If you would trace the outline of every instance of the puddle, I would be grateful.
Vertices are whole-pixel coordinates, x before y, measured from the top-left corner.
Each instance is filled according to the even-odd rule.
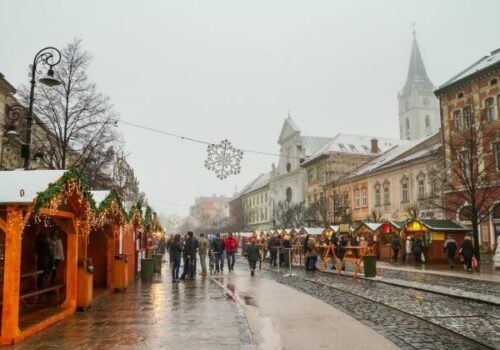
[[[256,300],[251,296],[247,295],[240,295],[242,296],[244,301],[246,305],[253,306],[257,306]]]

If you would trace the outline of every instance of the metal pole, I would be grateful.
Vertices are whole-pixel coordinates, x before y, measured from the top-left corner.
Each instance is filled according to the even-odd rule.
[[[292,269],[291,254],[291,248],[285,248],[288,250],[289,260],[288,258],[289,264],[289,273],[288,273],[282,276],[284,277],[288,277],[297,276],[296,274],[292,273]]]
[[[24,169],[27,170],[29,169],[30,157],[31,135],[32,133],[32,123],[33,119],[32,112],[33,114],[34,92],[36,82],[35,78],[37,66],[36,56],[32,66],[31,79],[31,84],[28,113],[26,118],[27,120],[27,128],[26,133],[25,142],[23,146],[22,155],[24,159]]]

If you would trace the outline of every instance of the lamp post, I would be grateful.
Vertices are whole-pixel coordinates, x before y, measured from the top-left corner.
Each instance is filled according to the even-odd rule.
[[[56,86],[62,83],[54,77],[54,72],[53,67],[59,63],[61,59],[61,54],[59,50],[53,47],[46,47],[39,51],[35,56],[33,62],[30,66],[32,72],[28,75],[31,77],[31,85],[29,101],[29,106],[27,116],[27,127],[25,141],[21,149],[21,156],[24,160],[24,169],[27,170],[29,169],[30,156],[31,138],[33,118],[34,91],[36,82],[36,74],[42,71],[37,69],[39,64],[48,65],[49,67],[46,75],[39,80],[41,83],[50,87]]]

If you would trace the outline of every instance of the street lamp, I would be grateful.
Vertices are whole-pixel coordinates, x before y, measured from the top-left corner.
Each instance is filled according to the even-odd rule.
[[[24,166],[25,170],[29,169],[30,156],[31,138],[33,118],[33,112],[34,92],[36,81],[36,74],[41,72],[38,68],[38,64],[48,65],[49,67],[46,75],[39,80],[41,83],[50,87],[60,85],[61,83],[54,75],[53,67],[59,63],[61,59],[61,54],[59,50],[53,47],[46,47],[39,51],[35,56],[33,62],[30,66],[32,72],[28,75],[31,77],[31,85],[29,101],[29,106],[27,116],[27,127],[25,141],[21,149],[21,156],[24,160]]]

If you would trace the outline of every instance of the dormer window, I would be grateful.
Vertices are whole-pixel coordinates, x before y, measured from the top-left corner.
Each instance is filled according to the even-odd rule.
[[[460,99],[464,97],[464,93],[463,92],[459,92],[461,93],[458,93],[457,98]]]
[[[368,153],[370,153],[370,151],[368,147],[369,146],[364,145],[362,146],[364,150]]]
[[[497,78],[495,78],[491,80],[490,83],[491,86],[496,85],[498,81]]]
[[[358,151],[354,145],[350,144],[349,146],[352,151],[356,153],[358,153]]]
[[[341,149],[342,152],[347,152],[347,151],[346,147],[342,144],[338,144],[340,149]]]

